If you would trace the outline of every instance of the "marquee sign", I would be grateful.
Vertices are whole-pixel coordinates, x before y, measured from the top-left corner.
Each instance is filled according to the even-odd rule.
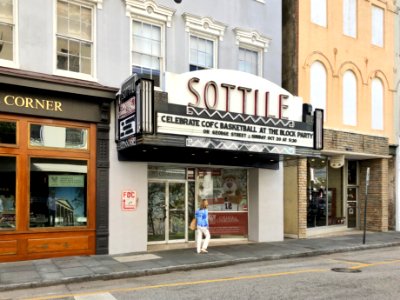
[[[280,144],[307,147],[313,147],[313,131],[300,130],[292,128],[292,122],[276,121],[272,119],[266,119],[262,125],[234,122],[223,120],[217,120],[171,114],[157,113],[157,132],[181,135],[236,140],[250,142]],[[276,127],[277,123],[281,123],[283,127]]]
[[[166,73],[165,79],[166,91],[168,94],[168,103],[173,104],[203,108],[209,110],[222,111],[233,113],[269,118],[284,119],[302,122],[302,108],[303,102],[301,98],[294,96],[279,86],[263,78],[247,73],[233,70],[211,69],[184,73],[180,74]]]
[[[137,136],[160,134],[159,139],[166,135],[179,136],[186,140],[185,146],[230,150],[263,152],[283,154],[295,154],[296,147],[321,149],[323,144],[323,123],[323,112],[318,110],[313,119],[311,109],[304,110],[302,99],[294,96],[277,85],[263,78],[242,72],[230,70],[204,70],[179,74],[166,73],[165,78],[165,91],[167,95],[167,101],[154,101],[152,80],[138,79],[137,75],[133,75],[121,86],[121,93],[116,110],[118,150],[137,146]],[[150,139],[156,142],[157,138]]]

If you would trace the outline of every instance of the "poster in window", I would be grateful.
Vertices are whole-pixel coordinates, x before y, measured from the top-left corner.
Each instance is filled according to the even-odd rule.
[[[49,175],[49,194],[53,196],[48,198],[48,204],[49,209],[53,209],[55,211],[55,215],[52,226],[77,226],[86,225],[87,219],[86,213],[85,188],[85,175]],[[50,203],[50,198],[53,198],[54,203]]]

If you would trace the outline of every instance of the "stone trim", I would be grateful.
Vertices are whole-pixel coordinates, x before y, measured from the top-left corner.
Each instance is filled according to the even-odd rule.
[[[240,46],[241,45],[249,47],[252,49],[261,50],[265,52],[268,52],[269,44],[270,46],[271,39],[267,37],[262,35],[256,31],[247,30],[239,28],[234,28],[233,30],[235,34],[236,38],[236,44]]]
[[[167,27],[171,27],[172,23],[172,17],[176,11],[164,6],[158,5],[155,1],[151,0],[126,0],[126,15],[134,19],[139,16],[148,19],[156,21],[161,22],[167,25]]]
[[[198,33],[203,34],[207,36],[212,36],[219,39],[221,42],[223,39],[224,33],[227,26],[224,24],[207,17],[201,17],[185,13],[184,12],[183,17],[185,21],[185,31],[195,35]]]

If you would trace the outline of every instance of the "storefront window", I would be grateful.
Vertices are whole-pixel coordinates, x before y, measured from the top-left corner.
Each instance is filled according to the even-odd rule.
[[[16,144],[16,122],[2,121],[0,121],[0,144]]]
[[[59,148],[78,149],[87,149],[87,137],[88,139],[87,129],[79,128],[75,128],[54,126],[34,124],[30,124],[30,146],[53,147]]]
[[[87,162],[80,160],[52,159],[39,158],[32,158],[30,166],[30,227],[51,227],[74,226],[87,226]]]
[[[0,156],[0,230],[7,230],[14,229],[16,224],[16,204],[15,200],[16,184],[16,161],[15,157]]]
[[[189,223],[195,216],[195,181],[189,181],[188,184],[188,224],[191,224]],[[189,237],[187,238],[191,241],[195,240],[195,231],[191,230],[188,231]]]
[[[307,227],[311,227],[326,226],[327,224],[327,159],[323,158],[309,158],[308,161],[308,192],[307,215]]]
[[[197,188],[198,202],[203,199],[207,199],[209,204],[209,211],[210,231],[213,236],[226,237],[232,235],[236,235],[247,236],[248,230],[248,224],[247,213],[248,209],[247,188],[247,169],[206,169],[198,169],[197,178]]]
[[[308,191],[307,214],[307,227],[310,228],[331,225],[336,225],[345,224],[346,219],[345,214],[343,195],[343,168],[334,168],[329,165],[327,158],[310,158],[308,161]]]

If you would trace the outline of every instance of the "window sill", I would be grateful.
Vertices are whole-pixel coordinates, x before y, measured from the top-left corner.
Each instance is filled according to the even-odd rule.
[[[19,64],[14,61],[4,60],[5,59],[0,59],[0,66],[3,67],[19,69]]]
[[[67,71],[59,70],[55,70],[54,73],[54,75],[66,77],[82,80],[97,82],[98,80],[98,79],[90,75],[85,74],[81,73]]]

